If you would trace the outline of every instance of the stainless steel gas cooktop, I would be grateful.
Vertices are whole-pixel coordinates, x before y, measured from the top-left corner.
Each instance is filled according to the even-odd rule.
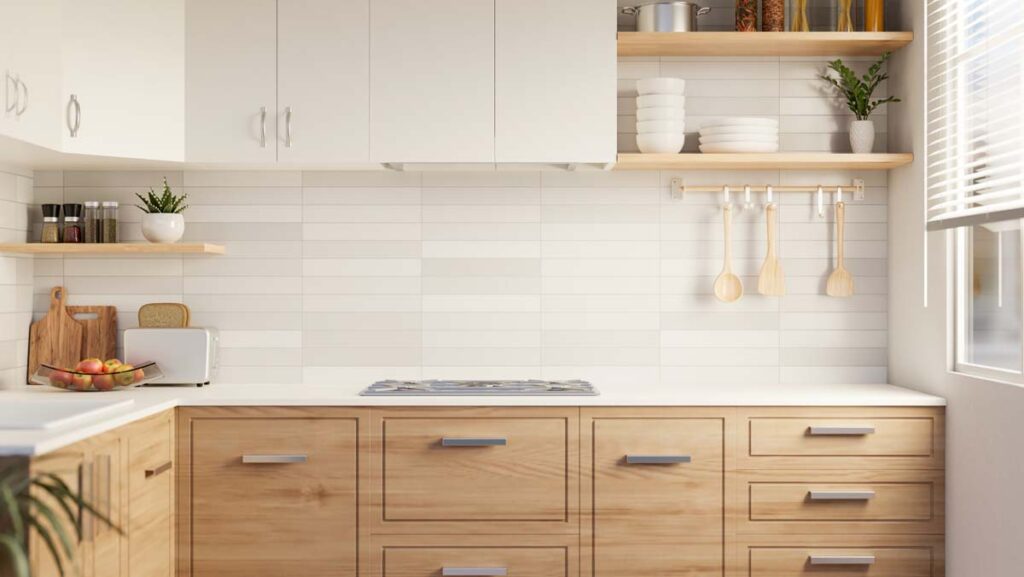
[[[597,391],[590,382],[579,380],[553,381],[531,380],[435,380],[413,381],[386,380],[377,382],[360,392],[364,396],[513,396],[536,395],[599,395]]]

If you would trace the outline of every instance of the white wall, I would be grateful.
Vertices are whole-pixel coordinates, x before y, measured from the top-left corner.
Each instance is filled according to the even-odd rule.
[[[32,314],[33,261],[31,257],[0,254],[0,389],[24,383],[27,360],[28,329]],[[32,205],[33,185],[32,171],[0,165],[0,242],[26,242],[33,220],[32,212],[39,210]]]
[[[955,375],[947,371],[950,360],[947,342],[947,326],[950,322],[946,234],[938,233],[924,234],[924,20],[924,8],[919,0],[905,0],[901,3],[902,29],[914,29],[918,40],[896,55],[891,65],[890,90],[905,101],[890,110],[890,144],[894,150],[915,150],[917,160],[912,166],[890,172],[890,281],[891,307],[889,325],[891,382],[947,397],[947,574],[951,577],[1009,577],[1019,575],[1024,564],[1024,473],[1024,388]],[[929,306],[923,307],[926,271]],[[927,245],[927,269],[925,261],[925,241]]]

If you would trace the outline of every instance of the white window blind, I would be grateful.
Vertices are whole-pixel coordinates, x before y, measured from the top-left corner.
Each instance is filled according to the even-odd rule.
[[[927,0],[927,161],[928,229],[933,230],[988,223],[1002,223],[1024,217],[1024,0]]]

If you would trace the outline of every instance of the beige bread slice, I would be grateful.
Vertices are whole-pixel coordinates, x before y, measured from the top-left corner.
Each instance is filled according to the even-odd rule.
[[[188,327],[190,322],[190,310],[186,305],[179,303],[149,303],[142,306],[138,312],[138,323],[140,328],[181,328]]]

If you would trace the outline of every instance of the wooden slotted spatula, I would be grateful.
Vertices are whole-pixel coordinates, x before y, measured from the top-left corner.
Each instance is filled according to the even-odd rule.
[[[731,204],[725,204],[723,208],[723,218],[725,242],[725,252],[723,268],[720,274],[716,279],[714,285],[714,295],[719,300],[726,303],[738,301],[743,295],[743,287],[740,278],[732,272],[731,237],[731,217],[732,209]]]
[[[772,296],[785,296],[785,286],[783,269],[776,255],[776,204],[768,203],[765,210],[767,225],[767,253],[761,268],[758,283],[758,292],[763,295]]]
[[[826,291],[829,296],[846,298],[854,295],[854,280],[851,273],[844,268],[844,234],[845,206],[844,202],[840,201],[835,204],[835,211],[837,238],[837,259],[835,268],[828,278]]]

